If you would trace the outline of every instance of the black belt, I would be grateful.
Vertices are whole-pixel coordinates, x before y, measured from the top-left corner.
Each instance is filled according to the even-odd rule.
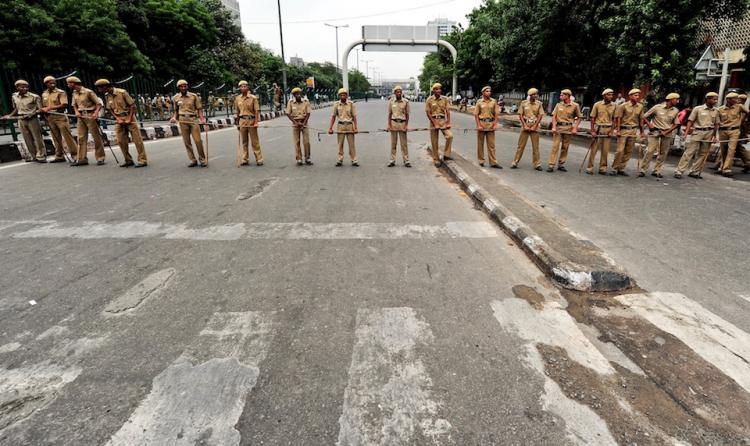
[[[432,115],[432,118],[439,119],[444,119],[445,117],[445,115]]]
[[[127,116],[130,114],[127,112],[123,112],[125,113],[116,113],[115,115],[120,117]]]
[[[180,113],[179,116],[194,117],[198,116],[195,114]]]
[[[610,124],[595,124],[599,127],[612,127],[612,125]]]
[[[694,130],[703,131],[712,130],[715,128],[713,127],[694,127]]]
[[[621,125],[620,128],[623,129],[634,129],[639,127],[635,125],[634,125]]]
[[[345,121],[339,120],[339,124],[353,124],[353,121]]]
[[[494,122],[495,120],[495,118],[480,118],[480,121],[483,122]]]
[[[740,126],[737,126],[733,127],[720,127],[720,130],[735,130],[740,128]]]
[[[557,125],[563,125],[563,126],[567,125],[571,125],[574,123],[570,122],[557,122]]]
[[[253,115],[239,115],[239,118],[248,119],[253,119],[256,117]]]
[[[406,122],[406,120],[405,119],[397,118],[392,118],[391,120],[394,122],[401,123]]]

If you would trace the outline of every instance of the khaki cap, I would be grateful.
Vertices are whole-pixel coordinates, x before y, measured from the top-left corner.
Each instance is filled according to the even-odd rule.
[[[612,89],[608,88],[602,91],[602,96],[609,94],[613,94],[615,92]]]
[[[482,94],[485,90],[490,90],[491,92],[491,87],[489,86],[484,86],[481,90]]]
[[[337,94],[339,95],[344,94],[348,94],[348,92],[346,88],[341,88],[339,89]]]
[[[442,89],[442,84],[438,83],[434,83],[431,88],[433,91],[438,88],[441,89]]]
[[[241,86],[247,86],[249,85],[247,81],[243,80],[241,80],[240,82],[239,80],[238,87]]]
[[[641,90],[637,88],[632,88],[628,93],[629,96],[635,94],[640,94],[641,92]]]
[[[188,85],[187,81],[183,79],[181,79],[177,81],[176,86],[178,87],[182,85]]]
[[[746,100],[748,98],[747,94],[743,93],[742,93],[738,95],[738,98],[742,100]]]
[[[80,84],[82,83],[80,79],[78,77],[74,76],[71,76],[66,78],[66,83],[76,83]]]
[[[539,92],[537,88],[530,88],[527,92],[528,95],[538,94]]]
[[[302,89],[298,87],[296,87],[291,90],[291,92],[292,94],[297,93],[301,93],[302,91]]]
[[[29,85],[27,81],[22,79],[18,79],[20,80],[15,81],[14,85],[17,87],[21,85],[29,86],[27,85]]]
[[[95,82],[95,86],[106,86],[111,84],[109,80],[102,78],[103,79],[99,79]]]
[[[394,94],[397,91],[402,91],[402,87],[400,85],[396,85],[393,89]]]
[[[710,98],[712,97],[717,98],[719,97],[718,93],[714,92],[708,92],[705,96],[705,98]]]
[[[45,84],[50,81],[56,81],[56,79],[52,76],[47,76],[43,79],[43,83],[45,83]]]
[[[563,89],[560,94],[562,95],[563,94],[572,95],[572,91],[569,89]]]
[[[730,92],[724,97],[727,99],[733,98],[737,98],[740,96],[735,92]]]
[[[676,93],[669,93],[666,97],[667,100],[678,99],[680,99],[680,95]]]

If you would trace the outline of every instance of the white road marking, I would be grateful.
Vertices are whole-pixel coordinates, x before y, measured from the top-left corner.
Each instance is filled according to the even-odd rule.
[[[205,328],[181,356],[154,379],[151,391],[117,433],[113,435],[107,445],[193,445],[197,444],[226,445],[237,445],[240,441],[240,434],[234,427],[243,410],[246,397],[254,386],[259,375],[259,365],[264,359],[273,335],[273,313],[257,312],[215,313]]]
[[[186,224],[175,224],[143,221],[103,222],[88,221],[79,223],[44,222],[30,229],[34,225],[28,222],[23,229],[15,232],[5,231],[15,238],[63,238],[86,239],[131,239],[154,238],[188,240],[297,239],[341,240],[360,239],[451,239],[466,238],[470,239],[493,238],[499,235],[497,227],[488,222],[479,221],[457,222],[448,222],[442,225],[421,225],[386,223],[308,223],[302,222],[280,223],[237,223],[197,228],[188,228]]]
[[[163,270],[153,273],[134,286],[125,293],[109,303],[104,310],[105,313],[112,314],[122,314],[133,310],[148,298],[157,296],[162,290],[166,288],[176,273],[176,269],[168,268]]]
[[[738,296],[748,302],[750,302],[750,295],[742,294],[738,294]]]
[[[348,374],[349,378],[344,397],[343,411],[339,419],[340,429],[337,444],[341,446],[362,445],[389,445],[414,444],[420,438],[431,439],[432,444],[450,433],[451,425],[447,420],[436,418],[439,404],[431,399],[432,381],[416,351],[417,347],[432,342],[433,336],[428,324],[418,319],[413,309],[405,308],[359,309],[357,316],[356,341]]]
[[[697,303],[678,293],[653,292],[646,294],[633,294],[616,297],[618,301],[628,306],[638,315],[681,340],[705,360],[711,363],[750,393],[750,335],[734,325],[712,313]]]
[[[574,444],[617,445],[605,422],[590,408],[567,397],[556,382],[545,374],[545,365],[535,345],[541,343],[564,348],[571,359],[604,375],[616,373],[612,366],[579,329],[570,315],[556,302],[546,302],[543,310],[535,310],[523,299],[509,298],[502,301],[493,301],[491,305],[496,319],[506,329],[515,333],[526,342],[526,355],[524,359],[528,365],[539,373],[544,379],[544,391],[540,398],[544,410],[554,413],[565,421],[568,439]]]
[[[17,342],[11,342],[0,346],[0,354],[5,353],[12,352],[16,350],[21,347],[21,344]]]

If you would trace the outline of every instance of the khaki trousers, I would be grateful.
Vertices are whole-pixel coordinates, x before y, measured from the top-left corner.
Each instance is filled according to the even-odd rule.
[[[608,158],[611,142],[611,137],[603,135],[611,132],[611,126],[596,126],[596,130],[598,136],[590,154],[588,162],[587,171],[592,172],[595,159],[598,152],[600,156],[599,172],[606,172],[608,165]]]
[[[38,117],[35,116],[31,118],[18,120],[20,124],[19,126],[28,151],[31,157],[34,157],[38,160],[46,160],[46,150],[43,139],[40,121]]]
[[[641,164],[640,172],[644,173],[649,169],[654,153],[658,154],[654,169],[653,171],[658,174],[662,174],[663,165],[672,142],[672,136],[654,136],[648,135],[648,144],[647,149]]]
[[[407,139],[407,131],[390,131],[390,137],[391,145],[390,160],[395,162],[397,153],[397,144],[400,139],[400,146],[404,163],[409,162],[408,146]]]
[[[477,130],[477,151],[478,161],[483,164],[485,160],[484,155],[484,146],[486,141],[489,162],[492,166],[498,164],[496,157],[495,136],[495,132],[491,130],[489,131],[485,131]]]
[[[133,122],[129,124],[115,124],[115,132],[118,144],[123,154],[126,163],[132,162],[133,160],[129,152],[129,135],[135,145],[138,157],[138,164],[147,164],[148,162],[143,141],[138,124]]]
[[[624,170],[631,158],[634,149],[636,138],[636,129],[628,129],[621,131],[620,135],[617,139],[616,154],[611,168],[615,171],[624,171]]]
[[[559,166],[563,166],[567,160],[569,147],[572,137],[572,133],[562,133],[558,132],[553,135],[552,147],[548,161],[548,167],[554,167],[556,163]]]
[[[677,166],[675,173],[680,175],[687,171],[690,173],[701,173],[705,167],[706,161],[706,155],[711,146],[711,140],[713,136],[713,131],[695,131],[690,135],[690,139],[687,143],[685,149]]]
[[[55,160],[64,160],[64,151],[66,146],[68,152],[74,160],[77,156],[77,145],[72,135],[68,119],[68,117],[51,115],[47,119],[48,124],[55,148]]]
[[[523,129],[519,135],[518,145],[513,162],[514,166],[519,164],[525,150],[526,145],[529,138],[531,139],[532,147],[532,162],[535,168],[541,166],[541,163],[539,147],[539,133],[535,131],[523,131]]]
[[[295,158],[298,162],[303,160],[303,156],[301,144],[304,145],[304,160],[309,160],[311,156],[311,148],[309,132],[309,128],[307,126],[303,127],[293,127],[292,130],[293,141],[295,149]]]
[[[344,157],[344,141],[346,140],[349,150],[349,156],[352,162],[358,162],[355,143],[355,135],[352,133],[337,133],[338,154],[337,161],[343,161]],[[338,132],[352,132],[354,127],[352,123],[339,123],[337,129]]]
[[[95,159],[102,162],[105,158],[105,154],[101,131],[99,127],[98,120],[95,118],[83,117],[77,120],[78,153],[77,160],[80,161],[88,162],[87,155],[87,146],[88,136],[90,132],[95,144]]]
[[[450,157],[451,155],[453,136],[451,129],[439,128],[431,128],[430,131],[431,147],[433,160],[436,164],[440,161],[439,150],[439,133],[442,132],[445,139],[445,146],[443,155]],[[441,127],[445,125],[446,121],[445,119],[435,119]]]
[[[730,140],[727,142],[722,142],[720,145],[723,162],[720,169],[724,172],[731,172],[733,165],[734,156],[738,145],[738,141],[740,134],[740,129],[733,130],[719,130],[719,140]]]
[[[196,162],[196,158],[192,148],[191,137],[195,143],[198,154],[198,160],[201,163],[206,163],[206,158],[203,145],[201,138],[200,126],[194,119],[186,117],[180,117],[180,131],[182,138],[188,157],[191,162]]]
[[[242,151],[242,161],[245,162],[249,161],[249,146],[248,141],[250,142],[253,148],[253,153],[257,164],[258,163],[263,163],[263,157],[259,141],[258,132],[258,128],[252,126],[252,120],[249,124],[243,125],[242,122],[239,128]]]

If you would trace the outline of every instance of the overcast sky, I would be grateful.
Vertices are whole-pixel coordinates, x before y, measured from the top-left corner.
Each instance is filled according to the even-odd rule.
[[[349,28],[339,28],[339,49],[342,54],[345,47],[361,37],[361,26],[366,25],[426,25],[428,21],[442,16],[467,25],[466,15],[481,4],[481,0],[381,0],[373,1],[351,0],[281,0],[285,53],[288,62],[290,57],[297,56],[308,62],[335,62],[336,47],[335,42],[335,29],[323,24],[349,25]],[[248,39],[257,42],[280,55],[280,44],[278,22],[277,0],[240,0],[243,32]],[[360,71],[365,72],[365,60],[370,60],[369,69],[371,78],[375,69],[383,79],[416,77],[420,73],[423,59],[425,53],[409,52],[404,53],[359,51]],[[349,59],[349,67],[356,67],[358,54],[352,50]]]

